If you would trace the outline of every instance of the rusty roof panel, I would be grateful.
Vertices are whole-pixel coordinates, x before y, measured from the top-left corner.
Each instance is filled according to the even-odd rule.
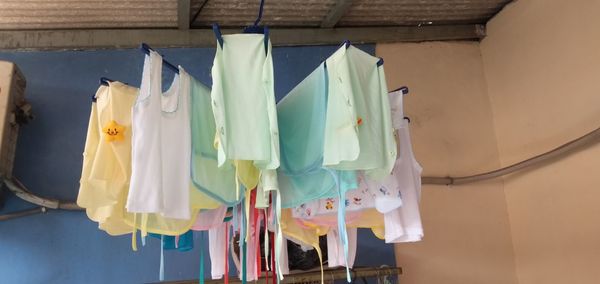
[[[0,0],[0,30],[41,29],[91,29],[114,28],[177,28],[177,12],[178,0],[106,0],[102,1],[86,0]],[[511,0],[354,0],[335,26],[340,27],[387,26],[442,25],[463,24],[484,24]],[[320,27],[322,22],[335,7],[338,0],[266,0],[261,24],[273,27],[302,27],[311,28]],[[199,12],[192,26],[197,27],[208,27],[213,23],[218,23],[224,27],[242,27],[252,24],[257,18],[260,0],[191,0],[190,16],[194,17]]]
[[[280,0],[276,1],[265,1],[263,16],[260,24],[277,27],[301,26],[306,27],[318,27],[323,19],[327,14],[335,5],[335,0]],[[258,15],[259,5],[260,1],[252,0],[237,1],[217,0],[208,0],[195,22],[195,26],[208,26],[215,22],[224,27],[233,27],[246,26],[254,23]],[[192,11],[196,11],[203,1],[196,1],[192,6]]]
[[[338,24],[338,26],[408,26],[424,24],[482,24],[486,22],[511,0],[395,0],[355,0]]]
[[[177,0],[105,0],[101,1],[85,0],[1,0],[0,5],[0,29],[70,29],[93,28],[164,28],[177,27]]]

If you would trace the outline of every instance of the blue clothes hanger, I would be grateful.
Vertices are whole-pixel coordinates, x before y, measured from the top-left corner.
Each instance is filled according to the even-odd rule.
[[[345,46],[346,49],[348,49],[351,44],[352,43],[348,40],[344,40],[340,46],[340,47]],[[379,58],[377,65],[378,67],[383,65],[384,61],[383,58]],[[327,62],[323,61],[324,67],[327,68],[326,63]],[[406,87],[406,91],[408,92],[408,90]]]
[[[347,50],[351,44],[352,43],[348,40],[343,40],[345,41],[342,44],[343,46],[344,44]],[[383,58],[379,58],[379,62],[378,60],[377,65],[378,67],[383,65],[384,61]]]
[[[407,95],[409,92],[409,90],[407,86],[402,86],[398,88],[391,91],[389,91],[389,93],[393,93],[399,91],[403,92],[402,93],[402,95]],[[404,119],[408,121],[409,124],[411,121],[409,117],[408,116],[404,116]]]
[[[398,88],[388,92],[391,93],[398,91],[401,91],[403,95],[407,95],[409,92],[409,90],[407,86],[402,86]]]
[[[99,80],[99,84],[101,85],[108,86],[109,84],[109,82],[113,82],[115,81],[106,77],[101,77]],[[92,97],[92,102],[94,102],[94,104],[97,100],[95,96],[97,94],[93,94]]]
[[[115,81],[106,77],[101,77],[99,80],[99,84],[107,86],[109,85],[109,82],[113,82]]]
[[[264,5],[264,0],[261,0],[259,10],[258,16],[253,25],[245,27],[242,33],[264,34],[264,38],[265,52],[268,53],[269,33],[268,27],[262,27],[258,25],[262,17]],[[213,23],[212,28],[220,47],[223,48],[223,38],[218,23]]]
[[[167,61],[163,58],[163,62],[167,68],[178,74],[179,74],[179,68]],[[140,48],[141,51],[148,55],[150,54],[150,50],[157,52],[145,43],[141,43]]]
[[[262,17],[264,5],[264,0],[261,0],[259,8],[259,13],[257,18],[252,26],[250,26],[246,27],[243,31],[243,33],[247,33],[264,34],[265,31],[263,27],[258,26],[259,23]]]

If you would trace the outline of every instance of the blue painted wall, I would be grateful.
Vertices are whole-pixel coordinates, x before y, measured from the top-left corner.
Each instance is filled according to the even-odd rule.
[[[143,55],[137,50],[126,50],[43,52],[0,52],[0,60],[14,61],[26,76],[28,83],[26,96],[32,105],[36,116],[35,120],[22,128],[19,138],[14,173],[26,186],[39,195],[61,199],[74,200],[77,195],[83,148],[89,113],[91,96],[97,90],[99,77],[104,76],[138,86],[140,81],[143,59]],[[137,252],[131,252],[130,236],[112,237],[102,231],[81,212],[52,212],[0,223],[0,283],[137,283],[158,281],[159,253],[159,240],[151,239],[148,244]],[[277,98],[281,98],[335,50],[335,46],[274,48],[275,87]],[[198,80],[210,85],[210,70],[215,49],[166,49],[161,51],[170,62],[181,65]],[[370,231],[360,231],[357,266],[394,265],[393,247],[374,238]],[[166,252],[165,280],[198,278],[199,250],[197,245],[194,250],[187,252]],[[33,207],[11,196],[0,214]],[[364,50],[374,54],[374,46],[362,46]],[[199,241],[200,237],[197,233],[194,238]]]

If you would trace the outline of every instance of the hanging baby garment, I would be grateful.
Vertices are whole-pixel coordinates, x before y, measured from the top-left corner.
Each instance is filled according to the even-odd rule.
[[[279,141],[277,119],[275,103],[271,47],[267,32],[263,34],[241,34],[223,35],[221,40],[217,40],[217,50],[212,69],[213,86],[211,93],[212,105],[216,126],[216,139],[218,151],[218,165],[223,166],[227,160],[252,161],[254,166],[259,169],[262,187],[263,191],[277,190],[277,182],[275,169],[279,168]],[[247,182],[243,185],[248,189],[252,189],[257,185]],[[238,169],[238,176],[242,182],[246,182],[240,176],[240,172],[247,171]]]
[[[209,231],[209,253],[211,261],[211,279],[221,279],[226,272],[224,268],[228,260],[223,253],[228,245],[226,236],[228,233],[229,225],[223,221],[219,226],[211,228]]]
[[[327,70],[329,81],[324,153],[324,165],[333,169],[346,170],[364,170],[369,177],[380,180],[391,172],[396,156],[396,148],[392,128],[389,103],[383,66],[378,66],[379,59],[366,53],[351,45],[347,47],[343,46],[326,60]]]
[[[129,183],[129,179],[131,171],[131,109],[139,90],[119,82],[109,82],[107,86],[100,86],[95,96],[95,101],[92,106],[83,158],[83,165],[77,204],[86,210],[87,215],[90,219],[99,223],[99,228],[112,235],[120,235],[132,232],[132,227],[126,224],[123,220],[126,213],[124,209]]]
[[[346,219],[348,227],[370,227],[378,238],[385,238],[386,243],[410,242],[419,241],[423,238],[423,230],[420,217],[419,206],[421,183],[420,177],[422,169],[416,160],[412,151],[408,124],[404,117],[402,102],[403,96],[400,91],[390,93],[391,110],[393,126],[396,130],[397,143],[399,155],[391,174],[381,181],[378,181],[359,175],[359,188],[347,194],[345,202],[346,210],[351,211],[361,211],[357,213],[352,212],[347,215]],[[338,209],[338,199],[330,198],[304,204],[294,209],[294,217],[302,219],[304,224],[334,227],[337,221],[331,213]],[[371,192],[375,203],[368,206],[364,201],[364,197],[356,195],[364,192]],[[366,208],[357,208],[357,197]],[[385,235],[381,234],[381,228],[385,228]],[[372,209],[364,210],[368,208],[374,208],[378,211]]]
[[[190,83],[191,77],[181,66],[168,91],[162,95],[161,77],[162,69],[162,58],[155,51],[151,51],[145,59],[140,95],[133,108],[132,171],[130,190],[127,201],[127,209],[133,216],[126,219],[128,224],[142,231],[142,236],[151,233],[174,236],[183,234],[189,230],[194,223],[198,213],[199,206],[193,202],[200,196],[192,193],[196,190],[190,183],[191,136],[190,131]],[[135,245],[135,238],[131,241]]]
[[[334,197],[338,195],[338,185],[343,192],[356,187],[356,179],[353,171],[340,172],[323,168],[323,144],[325,132],[325,119],[327,107],[327,77],[325,68],[323,63],[291,91],[277,104],[278,120],[280,126],[281,150],[281,167],[278,173],[283,208],[291,208],[310,201],[327,197]],[[340,184],[336,183],[338,175]]]
[[[239,202],[241,195],[236,197],[235,169],[231,162],[227,161],[220,167],[218,167],[217,158],[217,151],[213,145],[214,137],[216,129],[214,117],[212,113],[210,93],[210,89],[193,78],[191,81],[191,90],[192,110],[191,114],[192,152],[191,174],[193,183],[198,190],[224,204],[231,206]]]
[[[151,50],[149,54],[145,59],[139,96],[132,110],[133,135],[132,140],[132,171],[130,189],[127,202],[128,211],[134,213],[157,213],[164,217],[169,218],[190,220],[190,201],[189,197],[190,183],[190,158],[191,154],[190,113],[190,77],[181,67],[168,91],[162,94],[162,56]]]
[[[220,226],[222,224],[227,212],[227,206],[221,206],[217,208],[209,210],[203,210],[199,212],[196,221],[192,227],[192,230],[199,231],[207,231]]]
[[[394,167],[393,174],[385,179],[382,183],[383,185],[396,184],[399,189],[399,194],[402,200],[402,206],[385,213],[386,243],[409,242],[421,241],[423,234],[423,229],[420,215],[419,204],[421,193],[421,178],[422,168],[415,158],[412,148],[408,123],[404,118],[402,101],[403,97],[402,92],[397,91],[390,94],[390,98],[392,103],[392,111],[394,126],[397,130],[398,147],[399,155]]]
[[[377,238],[384,240],[385,238],[385,226],[384,215],[374,209],[367,209],[359,212],[349,212],[347,215],[347,219],[345,223],[345,227],[350,228],[365,228],[370,229]],[[321,236],[327,234],[330,230],[335,228],[339,230],[337,215],[328,215],[323,215],[309,219],[298,218],[294,220],[302,227],[316,229],[317,235]]]
[[[271,46],[268,36],[268,29],[264,28],[264,34],[237,34],[220,36],[220,31],[215,27],[215,32],[218,38],[217,43],[216,54],[211,72],[213,81],[211,93],[212,105],[216,126],[215,144],[217,148],[218,166],[223,166],[227,160],[232,160],[236,168],[236,176],[249,191],[256,187],[259,195],[259,207],[266,207],[270,192],[274,192],[273,198],[278,224],[281,204],[276,170],[279,166],[279,139],[277,117],[275,102]],[[278,255],[283,242],[280,228],[276,233],[275,247]],[[253,172],[252,167],[256,167],[259,179],[256,185],[249,181],[257,180],[243,176]],[[240,186],[235,186],[236,196],[240,194]],[[275,263],[280,264],[279,257]]]
[[[349,191],[345,194],[344,206],[340,208],[348,213],[345,218],[347,222],[360,215],[352,213],[368,209],[376,208],[376,203],[375,199],[377,195],[368,187],[365,178],[360,172],[357,179],[358,183],[358,189]],[[331,215],[336,213],[340,207],[339,204],[339,197],[334,197],[324,198],[304,203],[294,208],[292,212],[294,218],[310,219],[324,215]]]
[[[346,265],[344,257],[343,245],[340,242],[340,238],[337,229],[331,229],[327,234],[328,265],[330,268],[340,266]],[[357,243],[357,228],[351,228],[347,230],[348,238],[348,265],[352,268],[356,257]]]
[[[320,235],[330,234],[331,230],[336,230],[336,235],[340,237],[339,228],[340,223],[339,210],[344,212],[343,224],[349,228],[370,228],[377,238],[384,239],[384,215],[375,209],[375,195],[371,191],[362,175],[359,175],[359,189],[354,190],[347,192],[342,206],[340,206],[338,197],[320,199],[312,201],[291,209],[292,220],[304,227],[304,232],[303,236],[308,233],[316,234],[313,238]],[[305,229],[307,228],[316,229],[316,231]]]

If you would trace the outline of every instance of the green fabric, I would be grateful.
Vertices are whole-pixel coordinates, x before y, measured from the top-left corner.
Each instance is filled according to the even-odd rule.
[[[229,206],[239,203],[241,196],[236,196],[235,169],[231,163],[227,162],[219,168],[217,164],[217,151],[214,147],[214,137],[216,128],[211,106],[210,89],[192,78],[191,83],[191,114],[192,154],[191,173],[192,181],[195,187],[208,195],[218,201]]]
[[[213,86],[211,94],[218,138],[220,142],[218,146],[218,157],[219,165],[224,164],[226,160],[249,160],[254,161],[255,166],[260,169],[276,169],[279,165],[279,143],[274,91],[273,71],[270,42],[265,56],[264,34],[234,34],[223,36],[223,47],[218,46],[212,69]]]
[[[396,147],[393,132],[389,102],[383,66],[377,66],[378,58],[370,55],[353,46],[347,48],[343,46],[326,60],[329,83],[328,89],[329,93],[326,124],[324,156],[324,165],[332,169],[345,170],[364,170],[369,177],[380,181],[391,172],[396,158]]]
[[[323,168],[323,146],[325,131],[325,123],[327,107],[327,76],[325,66],[322,64],[283,98],[277,105],[278,117],[280,128],[281,150],[281,166],[278,173],[282,204],[282,208],[291,208],[313,200],[338,196],[338,187],[335,176],[340,175],[340,180],[339,190],[345,191],[357,187],[355,171],[345,171],[337,173],[333,170]]]

